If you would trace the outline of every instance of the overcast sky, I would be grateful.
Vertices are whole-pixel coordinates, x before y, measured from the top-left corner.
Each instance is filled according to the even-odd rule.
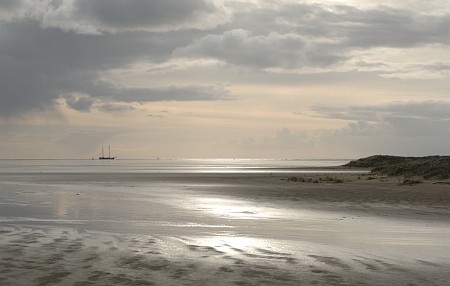
[[[89,158],[98,156],[102,146],[110,144],[114,154],[122,158],[188,157],[253,158],[355,158],[375,154],[418,155],[450,154],[450,0],[402,0],[398,1],[332,0],[182,0],[0,0],[0,158]]]

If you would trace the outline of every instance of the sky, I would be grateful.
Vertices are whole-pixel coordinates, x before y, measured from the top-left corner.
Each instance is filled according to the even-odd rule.
[[[121,158],[280,158],[312,159],[333,158],[356,158],[377,154],[387,154],[408,156],[449,155],[450,149],[450,0],[401,0],[397,1],[333,0],[183,0],[0,0],[0,158],[97,158],[103,146],[111,145],[112,154]]]

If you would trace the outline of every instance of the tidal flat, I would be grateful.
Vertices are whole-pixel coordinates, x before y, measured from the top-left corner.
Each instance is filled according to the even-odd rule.
[[[370,178],[366,172],[337,172],[306,169],[302,172],[291,173],[284,169],[276,172],[209,172],[205,173],[147,172],[4,172],[0,174],[0,285],[448,285],[450,262],[450,193],[448,185],[428,182],[412,186],[399,185],[397,178]],[[290,181],[293,176],[304,180]]]

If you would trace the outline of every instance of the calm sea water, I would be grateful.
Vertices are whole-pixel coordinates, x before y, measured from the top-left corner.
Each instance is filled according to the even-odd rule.
[[[349,160],[287,160],[265,159],[177,159],[145,160],[132,160],[116,159],[114,160],[0,160],[0,173],[30,172],[55,173],[75,173],[79,172],[96,173],[113,173],[117,172],[124,173],[224,173],[251,173],[282,172],[286,171],[295,172],[309,172],[312,170],[304,170],[309,168],[324,167],[335,167],[349,162]]]

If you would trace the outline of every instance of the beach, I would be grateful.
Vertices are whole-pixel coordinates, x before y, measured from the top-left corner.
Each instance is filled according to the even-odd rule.
[[[141,171],[112,167],[109,161],[107,167],[96,167],[95,172],[87,172],[77,166],[64,169],[17,167],[0,173],[0,285],[448,285],[450,264],[450,187],[444,182],[428,181],[414,185],[401,185],[401,178],[374,176],[363,170],[344,170],[337,168],[311,167],[294,169],[290,166],[260,168],[256,172],[246,169],[213,168],[209,172]]]

